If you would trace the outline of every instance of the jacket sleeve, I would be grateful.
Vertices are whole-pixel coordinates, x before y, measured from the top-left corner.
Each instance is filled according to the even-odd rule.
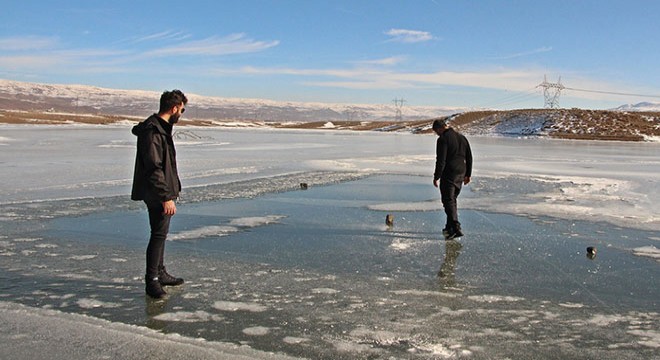
[[[443,141],[442,137],[438,137],[436,145],[436,161],[434,175],[434,180],[437,180],[441,178],[444,168],[446,164],[447,150],[447,146],[446,141]]]
[[[471,149],[469,142],[466,138],[465,140],[466,146],[466,171],[465,175],[466,177],[470,177],[472,176],[472,172],[473,160]]]
[[[171,193],[168,188],[165,177],[164,168],[165,159],[163,157],[165,144],[163,144],[162,139],[154,130],[149,132],[139,137],[140,146],[142,147],[142,163],[144,167],[144,172],[149,189],[152,189],[157,198],[162,202],[170,200],[167,195]]]

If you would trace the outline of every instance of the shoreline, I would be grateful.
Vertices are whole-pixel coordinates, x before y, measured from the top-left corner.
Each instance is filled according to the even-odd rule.
[[[0,349],[1,358],[25,359],[34,358],[58,360],[71,360],[97,358],[101,355],[111,355],[116,359],[151,359],[156,358],[179,359],[233,359],[240,360],[257,359],[290,360],[299,358],[272,352],[261,351],[247,347],[225,342],[202,340],[176,334],[168,334],[143,326],[130,325],[122,322],[106,320],[102,318],[57,310],[30,306],[19,303],[0,300],[0,318],[3,324],[0,335],[3,345]],[[81,342],[85,347],[80,347]]]
[[[362,132],[366,131],[387,133],[402,132],[425,135],[432,134],[431,125],[433,119],[423,120],[404,120],[400,121],[386,120],[346,121],[341,120],[325,121],[268,121],[248,119],[228,119],[222,120],[200,119],[183,119],[177,126],[182,128],[259,129],[305,130],[324,131],[353,131]],[[521,128],[519,133],[515,132],[495,132],[491,129],[484,133],[480,129],[471,130],[472,125],[489,121],[496,124],[502,121],[497,118],[493,120],[488,118],[473,120],[469,112],[464,120],[458,117],[454,126],[459,130],[469,136],[541,138],[586,141],[660,142],[660,136],[656,128],[654,135],[645,134],[629,129],[615,133],[608,127],[607,132],[599,133],[588,128],[586,132],[554,131],[542,131],[538,133],[529,133],[530,129],[537,125],[532,124],[530,128]],[[79,126],[83,125],[94,126],[133,126],[144,119],[141,117],[125,115],[88,114],[40,111],[8,110],[0,110],[0,124],[15,125],[54,126]]]

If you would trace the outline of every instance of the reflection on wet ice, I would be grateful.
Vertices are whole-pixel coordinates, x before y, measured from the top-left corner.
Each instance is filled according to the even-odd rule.
[[[446,240],[445,243],[445,252],[443,261],[440,269],[438,272],[438,276],[442,284],[446,287],[453,287],[456,285],[455,272],[457,261],[463,246],[459,241],[453,240]]]

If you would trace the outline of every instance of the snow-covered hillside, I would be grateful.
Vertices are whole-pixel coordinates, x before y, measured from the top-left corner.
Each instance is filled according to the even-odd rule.
[[[620,106],[613,110],[621,111],[625,111],[648,112],[660,112],[660,102],[642,102],[635,104],[628,104]]]
[[[539,109],[535,110],[485,111],[462,114],[456,118],[454,123],[463,132],[470,135],[501,136],[546,136],[570,139],[626,140],[637,141],[657,141],[660,137],[660,112],[648,113],[585,110],[577,109]]]
[[[0,79],[0,105],[11,104],[21,110],[49,110],[82,113],[86,112],[136,116],[143,116],[157,109],[160,92],[156,91],[122,90],[80,85],[54,85],[19,82]],[[397,114],[394,104],[348,104],[274,101],[262,99],[226,98],[187,94],[190,101],[188,118],[223,120],[295,121],[356,121],[393,120]],[[403,106],[402,115],[403,120],[427,119],[466,110],[464,109],[426,106]]]

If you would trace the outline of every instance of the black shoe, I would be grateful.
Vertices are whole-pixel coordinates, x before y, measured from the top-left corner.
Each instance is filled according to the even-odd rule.
[[[450,233],[450,229],[447,227],[446,227],[442,229],[443,236],[446,238]]]
[[[159,299],[164,297],[167,293],[163,289],[158,277],[151,278],[147,277],[146,280],[145,291],[147,295],[155,299]]]
[[[447,240],[449,240],[462,237],[464,235],[461,230],[462,229],[454,229],[454,230],[449,232],[449,233],[446,237]]]
[[[166,272],[165,268],[162,268],[159,274],[158,279],[159,283],[163,286],[176,286],[180,285],[184,283],[184,279],[175,277]]]

